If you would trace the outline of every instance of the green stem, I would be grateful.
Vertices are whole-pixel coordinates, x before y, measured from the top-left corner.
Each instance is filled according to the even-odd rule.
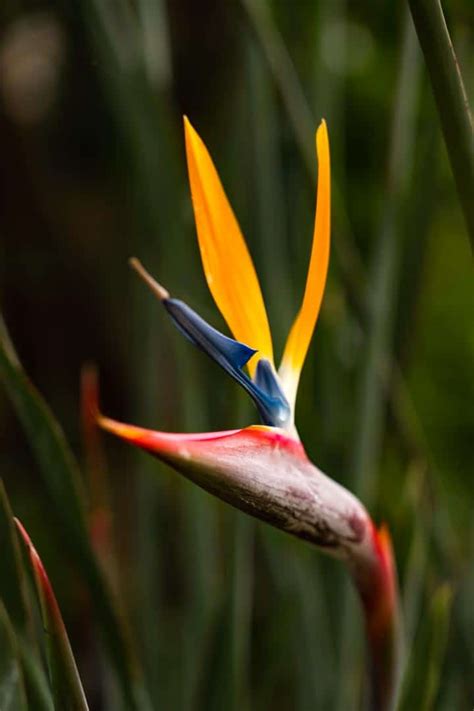
[[[415,122],[418,93],[419,60],[415,35],[407,13],[404,23],[399,65],[398,80],[394,103],[384,207],[378,237],[374,245],[373,263],[368,291],[370,299],[370,318],[358,406],[357,428],[352,467],[354,492],[371,509],[378,485],[377,478],[385,431],[384,384],[388,364],[393,362],[391,347],[393,333],[395,305],[397,300],[401,251],[402,216],[413,158],[413,145],[415,138]],[[341,678],[345,681],[340,685],[338,709],[348,708],[356,692],[357,678],[343,677],[344,671],[353,655],[356,639],[355,618],[350,599],[346,594],[342,610],[342,625]],[[393,707],[397,690],[394,683],[393,698],[387,698],[383,709],[389,709]],[[398,667],[399,661],[394,655],[392,663]],[[394,669],[393,679],[398,676],[398,669]],[[372,648],[373,661],[377,661],[376,654]]]
[[[447,149],[462,208],[465,218],[472,247],[474,247],[474,141],[473,124],[466,93],[456,56],[439,0],[409,0],[410,9],[427,67]]]
[[[231,660],[232,696],[231,709],[242,711],[249,708],[249,683],[251,628],[253,589],[253,571],[252,558],[255,526],[252,520],[238,512],[234,518],[234,548],[232,594],[232,639]]]

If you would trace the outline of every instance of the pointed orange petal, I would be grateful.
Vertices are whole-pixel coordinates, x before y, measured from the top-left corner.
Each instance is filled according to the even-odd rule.
[[[330,246],[330,158],[328,134],[326,124],[323,119],[316,133],[316,145],[318,160],[318,175],[317,202],[312,249],[306,286],[302,305],[291,329],[285,348],[280,369],[280,373],[285,391],[291,405],[294,405],[300,374],[318,316],[324,291],[328,269]]]
[[[213,297],[235,338],[259,351],[247,364],[252,375],[260,357],[265,357],[273,363],[272,341],[264,302],[255,269],[237,221],[227,198],[212,160],[203,142],[186,117],[184,121],[187,159],[190,184],[199,245],[206,279]]]

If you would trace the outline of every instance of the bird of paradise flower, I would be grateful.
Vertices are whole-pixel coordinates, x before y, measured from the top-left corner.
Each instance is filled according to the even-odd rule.
[[[154,292],[180,331],[216,362],[249,393],[257,407],[262,423],[238,430],[193,434],[176,434],[154,431],[118,422],[101,414],[96,396],[92,398],[92,414],[100,427],[156,456],[217,497],[250,514],[313,544],[345,562],[358,591],[364,612],[370,657],[372,702],[373,709],[393,708],[399,668],[399,630],[396,573],[388,530],[384,527],[377,529],[363,505],[347,490],[324,474],[308,460],[295,426],[295,403],[300,375],[321,306],[328,268],[330,247],[330,158],[327,128],[323,120],[316,133],[316,148],[319,167],[315,224],[307,282],[301,307],[290,331],[279,369],[275,367],[271,334],[259,282],[248,250],[211,158],[203,142],[186,117],[184,122],[188,170],[200,251],[207,283],[214,299],[235,338],[229,338],[212,327],[182,301],[172,298],[166,289],[152,278],[137,259],[132,259],[131,264]]]

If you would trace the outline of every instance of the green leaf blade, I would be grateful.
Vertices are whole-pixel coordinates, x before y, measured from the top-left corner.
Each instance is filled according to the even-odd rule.
[[[14,634],[13,628],[3,603],[0,600],[0,709],[3,711],[27,711],[27,700],[20,660],[18,654],[18,650]]]
[[[1,558],[0,581],[0,598],[14,627],[23,632],[31,632],[31,621],[26,581],[21,560],[21,555],[14,527],[12,513],[3,482],[0,480],[0,544]]]
[[[127,708],[133,709],[152,708],[143,684],[142,675],[129,643],[128,636],[111,591],[98,564],[89,539],[80,471],[77,463],[60,426],[41,395],[35,388],[21,366],[3,320],[0,314],[0,377],[12,402],[25,431],[38,463],[39,468],[53,505],[52,511],[58,518],[64,533],[64,539],[83,578],[87,581],[94,607],[96,620],[101,630],[106,650],[117,676]]]
[[[20,522],[15,518],[15,523],[27,549],[29,561],[33,574],[37,594],[40,605],[44,629],[48,644],[50,671],[56,708],[66,708],[72,711],[88,711],[88,706],[73,654],[59,607],[53,589],[41,560],[26,531]]]

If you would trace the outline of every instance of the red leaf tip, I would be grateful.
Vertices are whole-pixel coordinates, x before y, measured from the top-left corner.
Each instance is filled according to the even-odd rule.
[[[37,580],[52,612],[62,621],[58,606],[51,584],[41,559],[34,546],[29,535],[20,520],[15,517],[14,522],[22,538],[27,549],[32,567]]]
[[[383,636],[391,626],[397,613],[396,609],[397,601],[397,589],[396,570],[391,537],[387,525],[383,524],[377,529],[374,525],[372,531],[373,541],[378,563],[371,587],[371,593],[368,597],[367,602],[369,633],[375,637]]]

